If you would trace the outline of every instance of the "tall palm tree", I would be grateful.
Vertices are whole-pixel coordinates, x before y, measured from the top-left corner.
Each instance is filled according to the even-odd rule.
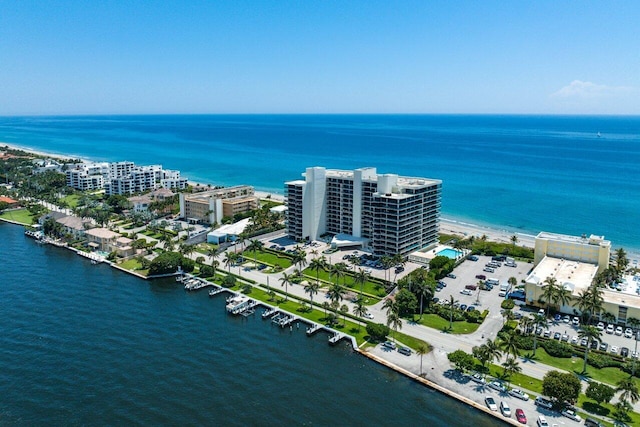
[[[575,303],[573,305],[579,309],[583,314],[588,312],[588,319],[586,323],[590,324],[594,314],[601,311],[604,303],[604,300],[602,296],[603,290],[597,286],[591,285],[591,286],[583,290],[579,293]]]
[[[293,275],[290,275],[285,272],[283,272],[281,278],[278,280],[281,282],[281,286],[285,286],[285,303],[288,299],[288,285],[292,283]]]
[[[340,307],[340,311],[343,315],[343,325],[346,326],[346,315],[349,311],[349,307],[345,304],[344,304]]]
[[[628,265],[629,261],[626,254],[626,251],[622,247],[615,250],[616,262],[616,269],[618,273],[619,274],[623,274],[625,271]]]
[[[336,281],[336,285],[339,281],[339,277],[343,275],[343,270],[340,266],[338,262],[337,264],[330,265],[329,269],[330,271],[330,277],[335,277]]]
[[[307,283],[304,287],[304,291],[310,295],[311,307],[313,307],[313,295],[318,294],[319,290],[320,287],[318,282],[312,283],[307,282]]]
[[[633,329],[635,333],[637,330],[640,325],[640,320],[636,318],[632,317],[630,318],[628,318],[626,322],[627,326]]]
[[[429,349],[428,348],[425,344],[421,343],[419,343],[415,351],[420,357],[420,374],[418,375],[422,376],[423,374],[423,356],[428,353]]]
[[[365,315],[366,315],[368,311],[366,306],[362,297],[358,297],[355,302],[353,309],[353,313],[358,317],[358,331],[360,330],[360,326],[361,318]]]
[[[220,263],[218,260],[214,259],[213,258],[211,264],[213,271],[213,276],[215,279],[216,272],[218,267]]]
[[[588,359],[588,354],[590,347],[591,342],[594,340],[598,340],[601,338],[602,332],[594,326],[590,325],[583,325],[578,332],[578,337],[582,339],[587,338],[587,345],[585,346],[584,361],[583,368],[583,372],[586,372],[587,361]]]
[[[431,301],[433,297],[435,292],[433,288],[428,283],[424,282],[418,282],[416,285],[416,293],[420,300],[420,320],[423,315],[423,300]]]
[[[292,262],[293,260],[294,265],[298,265],[299,270],[302,271],[304,266],[307,265],[306,254],[307,253],[302,250],[297,250],[293,255]]]
[[[547,304],[546,311],[546,316],[549,317],[549,311],[550,307],[554,300],[559,285],[558,285],[557,281],[554,277],[548,276],[544,281],[545,285],[542,293],[540,299]]]
[[[322,304],[322,306],[325,312],[325,315],[324,319],[327,320],[327,312],[330,306],[330,304],[326,301],[325,300]]]
[[[512,353],[514,360],[518,355],[517,336],[512,332],[504,335],[500,342],[500,348],[506,353],[507,357]]]
[[[383,266],[385,275],[385,282],[388,282],[388,277],[387,279],[388,273],[388,269],[393,265],[393,261],[391,257],[387,255],[385,255],[381,257],[380,261]]]
[[[264,244],[260,241],[256,239],[251,239],[248,248],[248,250],[252,251],[254,256],[253,255],[254,261],[258,262],[257,261],[257,251],[261,250],[263,248]]]
[[[329,298],[332,302],[338,302],[342,301],[344,297],[345,291],[344,287],[340,284],[339,283],[335,283],[330,286],[327,292],[327,294]]]
[[[504,369],[504,375],[508,382],[508,386],[510,383],[510,378],[512,374],[521,372],[523,370],[522,369],[518,362],[515,358],[509,357],[508,357],[504,363],[502,365]]]
[[[493,340],[487,339],[487,341],[485,344],[487,348],[487,352],[490,358],[490,362],[494,362],[492,361],[499,359],[502,355],[501,349],[500,348],[496,341],[497,340]]]
[[[387,317],[391,313],[395,312],[399,312],[399,308],[397,303],[394,298],[388,297],[384,302],[382,308],[386,310]]]
[[[223,262],[228,268],[228,272],[230,273],[231,266],[234,264],[237,258],[237,254],[233,252],[226,252],[224,256]]]
[[[319,283],[319,272],[320,270],[324,270],[326,266],[326,260],[323,255],[323,257],[317,258],[313,258],[310,263],[309,266],[312,270],[315,270],[316,274],[316,283]]]
[[[512,243],[513,249],[515,249],[515,245],[517,244],[518,240],[518,239],[517,235],[513,234],[515,235],[512,235],[510,239]]]
[[[621,392],[620,399],[623,401],[630,401],[635,404],[640,398],[640,394],[636,382],[633,377],[629,376],[630,377],[620,380],[617,384],[616,392]]]
[[[569,304],[571,300],[571,291],[565,288],[564,286],[560,285],[557,289],[552,301],[555,306],[557,306],[558,311],[560,311],[561,307]]]
[[[608,312],[605,312],[601,314],[601,320],[607,323],[614,323],[616,322],[616,318],[613,314]]]
[[[362,295],[363,291],[363,286],[369,279],[370,275],[362,269],[358,269],[354,276],[354,283],[360,285],[360,295]]]
[[[449,310],[450,316],[449,330],[453,329],[452,328],[453,318],[453,314],[454,310],[456,307],[456,303],[458,303],[458,301],[454,299],[453,295],[450,295],[450,299],[446,301],[446,306]]]
[[[533,355],[535,358],[537,347],[537,335],[538,337],[537,328],[548,328],[548,321],[547,317],[539,314],[533,314],[532,319],[531,325],[532,325],[534,329],[534,342]]]
[[[387,315],[387,326],[389,326],[393,328],[397,335],[397,333],[398,329],[402,327],[402,322],[398,312],[394,311]]]

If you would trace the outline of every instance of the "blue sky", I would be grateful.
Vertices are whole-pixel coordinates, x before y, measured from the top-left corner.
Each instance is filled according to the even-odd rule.
[[[51,114],[188,113],[431,113],[640,114],[640,2],[528,1],[260,1],[56,1],[0,0],[0,115]]]

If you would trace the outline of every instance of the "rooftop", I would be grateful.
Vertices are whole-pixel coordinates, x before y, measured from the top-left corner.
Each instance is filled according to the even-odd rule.
[[[557,282],[572,290],[572,294],[576,295],[580,290],[588,288],[591,284],[598,270],[598,266],[593,264],[545,256],[529,275],[526,280],[530,283],[534,283],[540,286],[545,286],[544,281],[549,277],[555,278]]]
[[[86,234],[97,238],[106,239],[112,239],[120,237],[120,234],[112,231],[106,228],[95,228],[86,231]]]
[[[576,236],[560,234],[545,232],[540,232],[536,237],[536,239],[553,240],[577,244],[584,244],[604,246],[610,246],[612,242],[605,240],[603,236],[590,235],[587,239],[586,235]]]

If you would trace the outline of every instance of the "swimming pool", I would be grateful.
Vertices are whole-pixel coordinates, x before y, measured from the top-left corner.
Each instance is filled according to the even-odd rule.
[[[446,248],[436,253],[436,256],[445,256],[451,259],[456,259],[462,255],[463,253],[460,251],[453,249],[449,248]]]

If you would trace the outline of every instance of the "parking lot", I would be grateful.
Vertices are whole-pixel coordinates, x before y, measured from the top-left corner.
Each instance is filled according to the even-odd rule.
[[[532,266],[528,263],[516,263],[516,267],[510,267],[503,264],[495,268],[493,272],[484,271],[486,265],[492,261],[490,256],[477,256],[477,262],[467,259],[453,270],[454,278],[448,277],[441,280],[447,285],[436,292],[436,297],[440,300],[449,300],[452,295],[461,305],[474,306],[481,310],[489,310],[493,313],[499,313],[501,309],[500,304],[506,297],[500,295],[500,285],[507,284],[509,277],[515,277],[518,284],[522,284]],[[480,281],[486,281],[476,277],[477,275],[483,276],[487,279],[496,279],[500,283],[489,290],[482,290],[478,287],[474,290],[466,288],[480,285]]]

